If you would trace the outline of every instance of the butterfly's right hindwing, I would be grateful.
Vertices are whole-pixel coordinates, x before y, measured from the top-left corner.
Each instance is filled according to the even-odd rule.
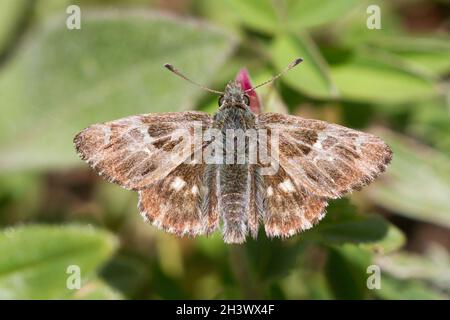
[[[258,192],[263,193],[264,203],[264,210],[262,213],[264,227],[267,237],[280,237],[284,238],[292,236],[302,231],[309,229],[324,217],[327,204],[327,199],[317,196],[309,194],[303,189],[296,186],[281,166],[275,175],[265,175],[261,176],[262,182]]]

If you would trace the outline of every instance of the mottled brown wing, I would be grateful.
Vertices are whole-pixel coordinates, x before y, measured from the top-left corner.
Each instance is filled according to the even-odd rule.
[[[137,190],[144,188],[154,182],[162,179],[179,165],[194,152],[198,145],[194,140],[194,133],[200,125],[200,130],[204,130],[211,125],[212,119],[208,114],[200,112],[179,112],[175,113],[149,114],[133,116],[105,123],[92,125],[81,132],[73,139],[79,156],[84,160],[102,176],[109,181],[116,183],[128,189]]]
[[[153,184],[147,188],[139,191],[139,202],[138,207],[144,219],[161,229],[179,236],[187,235],[192,236],[212,233],[218,226],[219,218],[217,212],[217,201],[215,187],[215,182],[207,186],[202,185],[203,178],[207,167],[205,164],[181,164],[164,179]]]
[[[337,198],[354,189],[358,189],[369,183],[385,170],[391,159],[392,153],[388,145],[376,136],[322,121],[306,119],[295,116],[272,113],[258,115],[259,127],[268,131],[268,136],[278,135],[279,144],[277,148],[271,148],[272,155],[277,153],[279,163],[293,183],[300,190],[304,190],[308,194],[317,196],[321,198]]]
[[[265,194],[262,195],[265,200],[264,207],[262,214],[265,231],[268,237],[280,237],[284,238],[292,236],[300,232],[310,228],[325,216],[325,209],[328,201],[324,198],[309,194],[304,190],[295,185],[293,181],[281,166],[275,175],[262,175],[264,189],[259,191]]]

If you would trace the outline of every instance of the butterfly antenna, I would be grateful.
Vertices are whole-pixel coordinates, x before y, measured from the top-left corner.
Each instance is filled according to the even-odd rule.
[[[184,75],[171,64],[167,63],[163,65],[166,68],[170,71],[189,82],[207,91],[218,94],[223,94],[223,92],[211,89],[207,87],[197,83],[193,81]]]
[[[272,82],[283,75],[290,70],[302,62],[304,60],[301,58],[297,58],[286,67],[283,71],[278,74],[274,76],[268,80],[258,85],[253,87],[246,90],[244,91],[247,92],[263,86],[267,84]]]

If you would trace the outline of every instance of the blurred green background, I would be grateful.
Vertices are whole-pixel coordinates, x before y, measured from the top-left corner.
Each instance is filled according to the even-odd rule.
[[[0,298],[129,299],[196,299],[263,298],[286,299],[448,299],[450,295],[450,73],[449,0],[427,0],[364,1],[356,0],[226,0],[222,1],[194,0],[128,0],[124,1],[0,0]],[[250,240],[243,246],[225,245],[220,236],[179,239],[144,223],[137,210],[137,194],[100,180],[75,154],[72,137],[85,126],[134,114],[195,109],[214,112],[218,99],[175,77],[161,66],[166,62],[171,62],[196,81],[220,89],[243,67],[247,67],[255,84],[280,71],[298,55],[306,61],[274,84],[259,91],[265,110],[292,114],[329,121],[380,135],[393,147],[394,158],[386,173],[372,185],[343,199],[331,202],[326,218],[316,227],[286,241],[270,240],[261,232],[258,241]],[[81,6],[81,30],[68,30],[66,8],[70,3]],[[377,4],[381,9],[381,30],[369,30],[366,25],[368,4]],[[82,281],[80,290],[71,290],[66,287],[68,265],[79,265]],[[381,289],[369,289],[366,284],[371,273],[367,268],[374,264],[381,268]]]

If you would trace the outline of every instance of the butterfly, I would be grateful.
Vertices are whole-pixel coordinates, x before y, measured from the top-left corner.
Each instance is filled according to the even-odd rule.
[[[291,63],[282,73],[255,87],[245,90],[238,81],[230,81],[223,92],[201,87],[214,93],[220,94],[218,112],[212,117],[208,113],[193,111],[135,115],[113,121],[90,126],[75,136],[74,141],[77,152],[95,171],[108,181],[139,193],[138,209],[145,220],[157,227],[178,236],[208,235],[221,228],[224,243],[243,243],[249,234],[256,239],[261,224],[267,236],[286,238],[310,228],[323,218],[329,200],[338,198],[351,191],[367,185],[386,169],[392,157],[391,148],[379,138],[370,134],[322,121],[275,113],[254,113],[250,108],[249,92],[272,81],[301,62],[300,58]],[[236,137],[230,134],[235,131],[246,133],[257,132],[253,137],[256,142],[253,149],[245,143],[243,149],[235,148]],[[269,153],[270,165],[259,156],[250,157],[255,150],[264,150]],[[165,64],[168,70],[197,85],[169,64]],[[207,153],[212,159],[223,160],[215,162],[192,156]],[[219,135],[211,137],[212,129]],[[244,142],[249,141],[248,137],[244,136]],[[224,157],[232,161],[223,161]]]

